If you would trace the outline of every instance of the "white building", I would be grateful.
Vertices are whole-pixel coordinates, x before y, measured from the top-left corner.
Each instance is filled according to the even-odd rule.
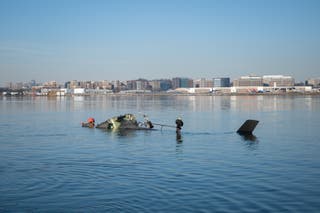
[[[261,78],[263,78],[263,84],[266,85],[274,87],[289,87],[294,86],[294,78],[290,76],[276,75],[265,75]]]
[[[307,80],[306,83],[308,85],[310,85],[314,87],[320,87],[320,77],[318,78],[312,78]]]
[[[73,90],[73,94],[76,95],[81,95],[85,94],[85,88],[76,88],[74,89]]]
[[[233,82],[233,86],[238,87],[259,86],[263,86],[262,77],[257,76],[253,76],[249,75],[251,76],[243,76],[238,79],[234,80]]]

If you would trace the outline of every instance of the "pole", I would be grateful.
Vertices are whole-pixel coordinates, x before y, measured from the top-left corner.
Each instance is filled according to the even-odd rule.
[[[176,126],[163,124],[155,123],[152,124],[155,125],[161,126],[161,128],[164,127],[176,128]]]

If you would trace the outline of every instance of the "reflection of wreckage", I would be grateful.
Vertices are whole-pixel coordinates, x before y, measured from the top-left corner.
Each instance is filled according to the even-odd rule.
[[[153,125],[151,121],[150,122],[146,116],[144,116],[144,122],[138,122],[133,114],[125,114],[123,115],[117,116],[109,119],[97,125],[96,128],[103,129],[115,130],[119,129],[134,130],[149,130],[153,129]]]

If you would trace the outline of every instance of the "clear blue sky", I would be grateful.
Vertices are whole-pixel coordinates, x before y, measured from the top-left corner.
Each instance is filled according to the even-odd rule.
[[[307,78],[320,76],[320,0],[219,0],[161,0],[157,1],[147,0],[42,0],[0,0],[0,84],[9,81],[18,82],[34,79],[40,82],[54,80],[61,82],[74,79],[81,80],[128,80],[142,77],[149,79],[180,77],[205,78],[228,76],[233,79],[246,74],[281,74],[294,76],[300,82]]]

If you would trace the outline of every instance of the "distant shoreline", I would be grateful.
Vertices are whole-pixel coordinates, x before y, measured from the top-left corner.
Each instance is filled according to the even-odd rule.
[[[249,96],[320,96],[320,92],[292,92],[270,93],[169,93],[157,92],[155,93],[119,93],[97,94],[82,94],[80,95],[76,94],[54,95],[42,95],[24,94],[20,94],[6,95],[0,94],[0,97],[51,97],[49,98],[56,97],[104,97],[102,96],[110,97],[114,96],[115,97],[124,97],[145,96],[160,96],[158,97],[165,96],[191,96],[189,97],[196,96]]]

